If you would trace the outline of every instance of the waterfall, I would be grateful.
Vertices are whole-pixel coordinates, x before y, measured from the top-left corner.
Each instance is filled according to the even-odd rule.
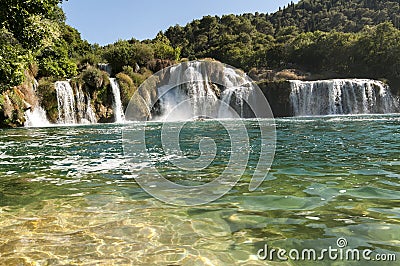
[[[35,96],[35,103],[29,109],[25,111],[25,116],[24,114],[25,121],[24,126],[27,127],[45,127],[50,125],[50,123],[47,118],[46,113],[46,111],[40,106],[39,101]],[[34,78],[32,84],[32,89],[34,94],[37,94],[37,90],[39,85],[38,81]]]
[[[249,84],[248,80],[243,76],[236,73],[234,69],[228,68],[224,68],[224,85],[226,88],[221,95],[221,99],[224,104],[220,106],[218,118],[232,118],[232,112],[229,107],[236,111],[241,117],[250,117],[253,115],[246,108],[246,103],[255,100],[250,98],[254,96],[252,84]]]
[[[117,80],[114,78],[110,78],[110,82],[114,99],[113,109],[115,118],[115,122],[120,123],[125,121],[125,118],[122,103],[120,93],[120,89]]]
[[[85,95],[80,86],[76,89],[76,96],[75,94],[76,102],[76,108],[79,124],[92,124],[97,122],[96,116],[92,108],[90,95]],[[84,99],[86,98],[87,100]]]
[[[86,113],[85,111],[86,107],[85,96],[83,92],[81,87],[79,87],[78,89],[77,87],[75,94],[76,102],[76,106],[77,120],[82,121],[85,123],[85,121],[83,121],[86,117]]]
[[[203,67],[201,62],[189,62],[186,64],[170,67],[167,84],[158,88],[158,93],[161,97],[160,102],[162,115],[157,119],[166,120],[182,120],[191,119],[197,117],[226,118],[234,118],[233,110],[242,117],[250,117],[246,102],[250,101],[253,94],[253,88],[246,78],[239,74],[234,69],[226,68],[222,72],[212,71]],[[211,83],[210,76],[221,74],[221,84],[216,85]]]
[[[290,100],[293,110],[294,116],[325,115],[363,114],[386,113],[393,113],[399,111],[399,103],[392,95],[389,88],[380,81],[361,79],[335,79],[337,80],[315,81],[291,81],[291,89]]]
[[[58,124],[92,124],[97,122],[96,116],[92,108],[90,96],[85,94],[80,86],[76,89],[75,94],[72,87],[68,81],[57,81],[55,85],[57,95],[58,107]]]
[[[50,125],[49,121],[47,119],[45,110],[42,107],[38,106],[33,109],[34,110],[30,109],[25,112],[25,117],[26,121],[25,123],[25,127],[45,127]]]
[[[161,102],[161,111],[164,115],[161,119],[173,120],[190,119],[196,117],[215,117],[217,114],[218,99],[209,81],[207,74],[201,67],[200,62],[190,62],[187,66],[181,65],[175,66],[170,68],[170,75],[169,84],[158,89],[158,94],[162,95]],[[170,88],[174,86],[176,86],[171,91]]]
[[[89,95],[87,97],[87,103],[86,117],[87,121],[91,124],[95,123],[97,122],[96,115],[92,107],[91,103],[91,99]]]
[[[69,82],[67,81],[57,81],[55,84],[57,96],[58,104],[58,123],[61,124],[75,124],[77,123],[75,103],[75,98],[73,90]]]
[[[232,97],[235,91],[234,89],[226,89],[222,94],[221,101],[225,104],[221,104],[220,109],[219,107],[218,117],[223,118],[232,118],[234,117],[232,112],[229,107],[230,107]]]

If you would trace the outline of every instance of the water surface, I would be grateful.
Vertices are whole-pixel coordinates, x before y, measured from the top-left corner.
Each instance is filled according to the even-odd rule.
[[[145,193],[136,183],[126,164],[127,159],[123,154],[121,135],[123,128],[135,127],[135,124],[0,130],[0,265],[95,265],[125,264],[142,265],[265,265],[269,263],[257,260],[256,252],[266,244],[278,248],[316,248],[334,246],[338,238],[345,237],[351,248],[370,249],[377,253],[394,253],[400,259],[400,115],[358,116],[279,119],[275,121],[278,139],[275,160],[268,178],[256,192],[248,192],[248,184],[258,159],[259,141],[256,121],[245,121],[251,140],[251,155],[248,169],[242,179],[232,191],[219,200],[206,206],[190,207],[177,207],[164,204]],[[161,124],[153,123],[148,126],[149,150],[160,158],[157,168],[170,179],[183,184],[199,184],[210,181],[222,171],[229,158],[229,144],[227,132],[215,120],[186,124],[181,136],[183,150],[187,156],[198,156],[198,142],[201,136],[213,138],[218,145],[218,154],[211,167],[195,175],[186,173],[170,165],[159,144]],[[304,262],[268,262],[272,264],[304,265]],[[345,263],[325,261],[326,265],[342,265]]]

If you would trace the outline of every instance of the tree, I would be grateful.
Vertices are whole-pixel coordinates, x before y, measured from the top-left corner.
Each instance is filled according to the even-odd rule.
[[[11,87],[19,85],[23,83],[25,76],[25,69],[27,69],[28,65],[33,62],[33,58],[30,53],[30,52],[23,48],[20,44],[8,30],[4,29],[0,29],[0,93],[10,88]]]
[[[103,55],[104,57],[112,67],[113,74],[116,74],[122,71],[124,66],[132,66],[134,69],[137,63],[140,66],[145,66],[148,62],[154,58],[154,52],[153,48],[149,45],[142,43],[134,43],[132,44],[127,41],[120,40],[112,45],[106,47]]]
[[[39,62],[40,70],[40,74],[53,75],[63,77],[76,73],[76,65],[70,58],[71,54],[63,51],[69,46],[63,39],[62,33],[66,26],[64,23],[65,16],[58,4],[62,2],[58,0],[43,0],[39,1],[27,0],[2,0],[0,3],[0,28],[2,28],[2,40],[0,43],[2,75],[0,77],[0,82],[4,88],[19,85],[23,82],[25,75],[25,71],[30,64],[33,64],[34,59]]]
[[[8,29],[21,44],[24,48],[31,49],[39,48],[32,45],[32,41],[37,41],[41,44],[46,44],[50,34],[55,32],[55,27],[52,23],[60,23],[65,20],[65,16],[58,4],[63,1],[57,0],[42,0],[38,1],[28,0],[2,0],[0,3],[0,27]]]
[[[168,38],[161,32],[159,32],[156,37],[152,42],[152,47],[154,51],[154,57],[158,59],[164,59],[175,60],[176,58],[176,54],[175,50],[170,44],[170,42]]]

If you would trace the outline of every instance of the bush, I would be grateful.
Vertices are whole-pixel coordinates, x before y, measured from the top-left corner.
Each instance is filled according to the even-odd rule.
[[[41,106],[43,107],[47,114],[48,118],[50,122],[56,123],[58,119],[58,105],[57,96],[54,83],[50,78],[43,78],[39,80],[38,93],[41,102]]]
[[[306,78],[302,76],[300,76],[293,70],[285,69],[287,70],[283,70],[277,73],[276,72],[275,79],[280,80],[300,80]]]
[[[152,75],[152,72],[145,68],[143,68],[139,71],[143,73],[144,74],[139,73],[135,73],[132,67],[128,66],[124,66],[123,68],[123,72],[121,73],[125,74],[131,78],[134,84],[138,87],[150,76]]]
[[[176,56],[175,49],[171,46],[166,43],[159,41],[152,45],[152,47],[154,50],[154,57],[158,59],[162,59],[175,60],[176,58]]]
[[[128,66],[124,66],[123,69],[123,73],[127,75],[132,78],[135,73],[134,69],[132,68],[134,67]]]
[[[126,107],[129,103],[130,100],[134,94],[136,92],[137,88],[134,83],[131,77],[123,73],[120,73],[116,75],[116,77],[118,82],[121,90],[121,100],[124,106]]]
[[[102,71],[94,67],[90,67],[88,68],[82,72],[82,79],[89,87],[94,88],[101,88],[104,82],[104,76]]]
[[[108,62],[111,66],[114,74],[118,73],[122,71],[124,66],[129,66],[133,67],[137,64],[144,66],[149,61],[153,59],[154,55],[154,51],[149,45],[141,43],[136,43],[132,44],[127,41],[120,41],[116,43],[105,48],[104,57]]]
[[[96,66],[102,61],[101,57],[92,53],[89,53],[85,55],[78,59],[79,63],[78,63],[80,67],[82,67],[86,65],[95,66]]]

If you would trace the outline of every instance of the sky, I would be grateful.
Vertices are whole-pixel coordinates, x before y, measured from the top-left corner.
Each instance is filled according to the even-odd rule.
[[[288,0],[197,0],[199,1],[183,0],[141,0],[137,1],[133,0],[69,0],[63,2],[62,6],[67,18],[67,23],[80,31],[83,39],[87,40],[91,43],[97,43],[101,45],[111,44],[120,39],[128,39],[135,38],[139,40],[149,39],[153,39],[159,31],[163,31],[176,24],[185,25],[195,19],[199,19],[206,15],[242,14],[245,13],[269,13],[277,11],[280,6],[282,7],[292,1]],[[294,0],[295,3],[299,1]]]

